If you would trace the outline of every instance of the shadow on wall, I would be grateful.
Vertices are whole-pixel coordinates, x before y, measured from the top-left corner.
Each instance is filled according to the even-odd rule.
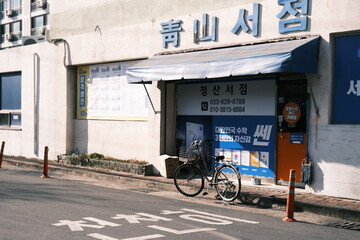
[[[313,162],[312,171],[312,182],[309,186],[315,193],[319,193],[323,191],[324,189],[324,175],[323,171],[318,163],[319,162]]]
[[[88,141],[89,143],[88,136],[88,120],[84,120],[76,119],[74,121],[74,151],[73,153],[77,154],[86,153],[84,154],[88,153]]]

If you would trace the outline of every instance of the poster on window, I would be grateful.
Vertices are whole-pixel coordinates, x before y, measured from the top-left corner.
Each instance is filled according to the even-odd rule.
[[[78,96],[77,117],[81,119],[98,119],[121,120],[146,120],[148,115],[148,99],[143,85],[129,84],[127,83],[126,72],[126,68],[130,66],[130,63],[113,63],[111,64],[94,65],[79,67],[78,70]]]
[[[225,156],[225,161],[229,162],[238,167],[241,174],[274,178],[275,176],[275,140],[276,132],[275,117],[276,85],[274,79],[263,79],[259,80],[226,81],[214,82],[208,81],[183,84],[178,84],[177,101],[177,132],[176,132],[178,147],[184,147],[186,142],[187,144],[194,131],[189,132],[186,127],[189,123],[197,129],[201,126],[201,134],[196,134],[210,141],[205,141],[203,147],[203,155],[211,162],[211,156]],[[214,164],[208,164],[214,166]]]
[[[226,159],[236,165],[238,165],[241,174],[269,177],[275,177],[274,167],[275,145],[275,116],[215,116],[212,118],[213,130],[213,146],[216,150],[213,152],[218,153],[228,153],[231,159]]]

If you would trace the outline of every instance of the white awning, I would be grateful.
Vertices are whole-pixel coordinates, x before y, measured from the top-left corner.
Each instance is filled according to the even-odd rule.
[[[162,55],[154,56],[135,65],[127,69],[128,83],[137,83],[164,80],[199,79],[262,74],[271,73],[317,73],[318,43],[319,37],[311,37],[304,39],[260,44],[210,50],[168,55]]]

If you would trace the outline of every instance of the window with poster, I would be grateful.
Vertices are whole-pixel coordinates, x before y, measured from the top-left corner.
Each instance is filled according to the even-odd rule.
[[[227,161],[231,161],[234,165],[238,166],[240,173],[253,176],[274,177],[275,131],[276,82],[274,78],[238,79],[229,79],[231,78],[217,81],[195,81],[177,84],[177,131],[176,129],[177,144],[180,154],[188,149],[192,140],[197,139],[213,139],[204,146],[204,154],[207,158],[210,166],[212,166],[210,156],[224,155]]]
[[[307,115],[307,81],[305,77],[304,79],[294,80],[282,80],[278,81],[278,115],[277,113],[279,126],[278,127],[279,132],[288,133],[306,133]]]

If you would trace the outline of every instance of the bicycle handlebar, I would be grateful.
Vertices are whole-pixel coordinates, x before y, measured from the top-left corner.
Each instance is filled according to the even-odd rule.
[[[196,140],[192,141],[191,145],[197,147],[198,147],[204,142],[211,142],[214,140],[212,139],[204,139],[200,140]]]
[[[196,140],[192,141],[191,145],[195,147],[197,147],[201,145],[202,144],[202,140]]]

